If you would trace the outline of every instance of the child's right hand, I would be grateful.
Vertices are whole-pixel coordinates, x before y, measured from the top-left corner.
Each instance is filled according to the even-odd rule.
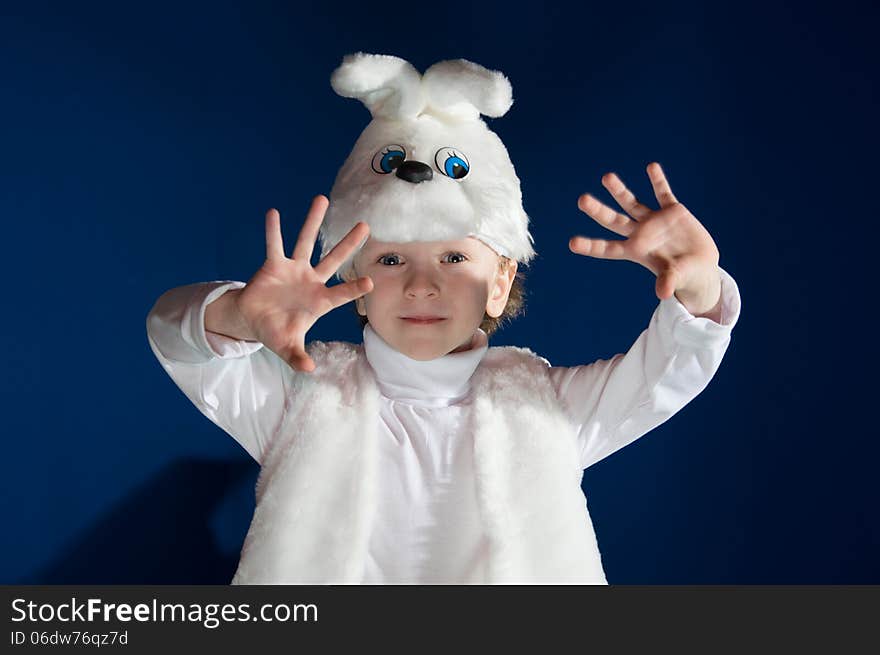
[[[239,292],[235,302],[242,319],[248,326],[258,341],[275,353],[295,370],[310,372],[314,370],[315,364],[305,351],[305,334],[319,318],[332,310],[372,291],[374,283],[368,276],[330,287],[325,284],[336,272],[340,266],[369,234],[369,225],[360,221],[313,269],[310,260],[329,201],[323,194],[314,198],[290,259],[285,256],[280,223],[280,214],[275,208],[267,211],[265,224],[267,255],[265,263]]]

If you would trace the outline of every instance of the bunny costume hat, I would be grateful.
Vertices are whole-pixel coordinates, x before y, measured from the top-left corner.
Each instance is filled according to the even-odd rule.
[[[525,264],[535,256],[518,178],[507,151],[500,139],[479,116],[502,117],[513,103],[511,85],[504,75],[463,59],[437,62],[421,74],[408,62],[395,56],[358,53],[346,56],[331,77],[331,86],[338,95],[359,99],[373,115],[336,177],[321,228],[322,260],[360,220],[367,223],[375,240],[394,242],[457,240],[472,236],[484,242],[497,253]],[[339,267],[340,280],[351,268],[354,253]]]

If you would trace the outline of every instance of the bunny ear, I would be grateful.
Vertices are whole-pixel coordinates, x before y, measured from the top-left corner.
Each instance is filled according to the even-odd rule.
[[[421,75],[409,62],[394,56],[359,52],[344,56],[342,64],[331,74],[331,86],[338,95],[359,100],[365,105],[375,119],[379,117],[397,119],[415,117],[424,107],[424,96],[421,83]]]
[[[504,115],[513,103],[511,83],[500,71],[492,71],[465,59],[440,61],[431,66],[422,77],[422,83],[428,104],[447,113],[470,119],[478,119],[480,114],[492,117],[499,117]]]

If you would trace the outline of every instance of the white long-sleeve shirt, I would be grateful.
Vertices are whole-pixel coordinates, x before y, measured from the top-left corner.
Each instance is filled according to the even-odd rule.
[[[463,429],[471,409],[468,380],[489,348],[485,333],[478,330],[471,349],[422,363],[393,350],[368,324],[364,330],[364,352],[376,375],[381,394],[379,437],[379,507],[372,529],[363,583],[373,584],[412,583],[478,583],[486,581],[487,543],[481,524],[475,495],[471,436]],[[729,344],[730,332],[739,318],[740,298],[735,281],[722,269],[722,305],[720,322],[694,317],[674,297],[660,302],[648,325],[627,353],[576,367],[551,367],[550,374],[560,402],[577,430],[583,469],[628,444],[669,418],[702,390],[714,374]],[[283,415],[285,389],[292,370],[261,344],[237,340],[204,330],[204,308],[228,289],[244,286],[241,282],[214,282],[175,288],[158,301],[147,320],[151,346],[167,372],[204,414],[234,437],[258,462]]]

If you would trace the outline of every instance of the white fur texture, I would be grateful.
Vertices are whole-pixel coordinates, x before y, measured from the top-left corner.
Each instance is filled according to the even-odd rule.
[[[502,254],[525,264],[536,255],[528,228],[529,218],[523,208],[520,184],[507,150],[499,137],[486,126],[480,115],[502,117],[513,103],[511,85],[504,75],[463,59],[437,62],[421,76],[410,63],[393,56],[358,53],[346,56],[331,77],[331,86],[339,95],[360,100],[371,113],[372,121],[366,126],[339,171],[329,196],[330,203],[321,228],[322,258],[360,221],[368,223],[374,239],[395,242],[455,240],[475,235]],[[394,173],[377,173],[373,167],[374,157],[388,145],[402,146],[407,161],[419,161],[432,168],[433,179],[415,183],[402,179]],[[457,180],[444,174],[438,160],[453,152],[464,155],[470,169],[467,175]],[[350,263],[351,257],[340,268],[340,280]]]
[[[265,455],[257,487],[257,505],[232,584],[357,584],[361,580],[377,498],[378,387],[360,344],[315,342],[307,347],[318,368],[311,374],[298,374],[288,397],[287,414]],[[489,584],[607,584],[594,531],[580,482],[575,432],[557,401],[547,372],[549,363],[523,347],[491,347],[472,378],[475,405],[472,413],[477,497],[489,542]]]

